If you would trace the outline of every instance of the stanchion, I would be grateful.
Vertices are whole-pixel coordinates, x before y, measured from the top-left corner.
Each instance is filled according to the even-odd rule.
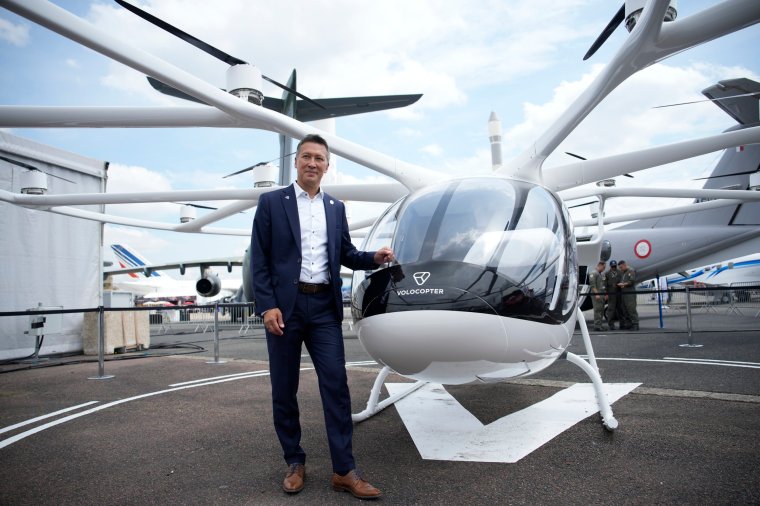
[[[100,380],[113,378],[113,375],[105,375],[105,325],[104,308],[101,304],[98,308],[99,315],[98,322],[99,341],[98,348],[98,360],[99,366],[98,370],[99,372],[97,377],[90,377],[87,379],[95,379]]]
[[[692,322],[691,307],[690,292],[689,287],[686,287],[686,303],[687,319],[688,339],[688,343],[682,344],[678,346],[683,347],[696,348],[704,346],[700,344],[694,344],[692,334]]]
[[[214,305],[214,360],[205,362],[208,364],[223,364],[227,361],[219,361],[219,319],[218,314],[219,304],[217,300]]]

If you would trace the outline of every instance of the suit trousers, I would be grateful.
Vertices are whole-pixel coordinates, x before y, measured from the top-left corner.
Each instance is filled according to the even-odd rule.
[[[269,357],[273,407],[274,426],[287,464],[305,463],[306,454],[301,445],[301,430],[297,398],[302,344],[306,346],[316,371],[333,467],[333,471],[343,474],[355,468],[352,452],[353,423],[351,416],[351,403],[345,366],[345,357],[341,323],[336,317],[334,293],[330,290],[315,294],[298,293],[293,313],[285,323],[284,333],[281,337],[266,332]]]

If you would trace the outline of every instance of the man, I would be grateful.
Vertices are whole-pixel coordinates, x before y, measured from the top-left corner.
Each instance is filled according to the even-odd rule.
[[[256,310],[264,319],[269,357],[275,431],[282,446],[285,462],[289,467],[281,488],[288,493],[298,493],[304,488],[306,454],[302,447],[297,395],[302,344],[306,345],[316,370],[324,414],[333,469],[332,486],[335,490],[347,491],[360,498],[377,498],[382,493],[364,480],[357,471],[352,453],[352,433],[351,404],[347,380],[341,323],[343,312],[342,307],[340,265],[356,270],[370,270],[394,259],[392,249],[385,247],[374,253],[358,251],[351,242],[343,203],[321,191],[320,183],[329,166],[329,149],[326,141],[318,135],[308,135],[298,144],[295,162],[297,181],[286,188],[263,194],[260,198],[254,220],[251,243],[251,268]]]
[[[626,313],[625,327],[621,322],[621,328],[628,328],[631,330],[639,330],[639,320],[637,310],[637,305],[635,289],[636,281],[636,273],[634,269],[629,267],[625,261],[622,260],[618,262],[622,274],[621,281],[618,285],[622,290],[623,305]]]
[[[617,268],[617,263],[615,260],[611,260],[609,269],[605,275],[605,289],[607,293],[607,319],[609,327],[609,330],[615,330],[615,320],[620,320],[618,316],[620,301],[620,289],[618,285],[621,281],[621,273]]]
[[[603,331],[607,330],[603,324],[604,302],[604,298],[603,294],[606,290],[605,285],[605,277],[603,273],[606,265],[603,261],[597,263],[596,270],[589,274],[589,284],[592,296],[592,301],[594,313],[594,325],[593,329],[596,331]]]

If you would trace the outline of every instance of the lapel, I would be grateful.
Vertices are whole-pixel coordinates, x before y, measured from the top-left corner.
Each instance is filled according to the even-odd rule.
[[[287,217],[293,237],[299,251],[301,248],[301,242],[300,223],[298,215],[298,210],[294,187],[292,183],[281,192],[281,201]]]
[[[328,245],[328,255],[329,265],[336,265],[334,256],[336,249],[334,246],[336,243],[336,231],[337,211],[334,199],[326,193],[323,196],[323,202],[325,211]]]

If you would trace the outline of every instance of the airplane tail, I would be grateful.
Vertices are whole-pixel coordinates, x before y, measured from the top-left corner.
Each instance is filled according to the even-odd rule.
[[[125,268],[144,267],[151,264],[147,260],[134,250],[127,246],[122,244],[112,244],[111,248],[118,260],[120,267]],[[151,277],[161,278],[166,277],[158,271],[154,271],[150,273]],[[130,273],[129,276],[137,279],[141,277],[135,273]]]

